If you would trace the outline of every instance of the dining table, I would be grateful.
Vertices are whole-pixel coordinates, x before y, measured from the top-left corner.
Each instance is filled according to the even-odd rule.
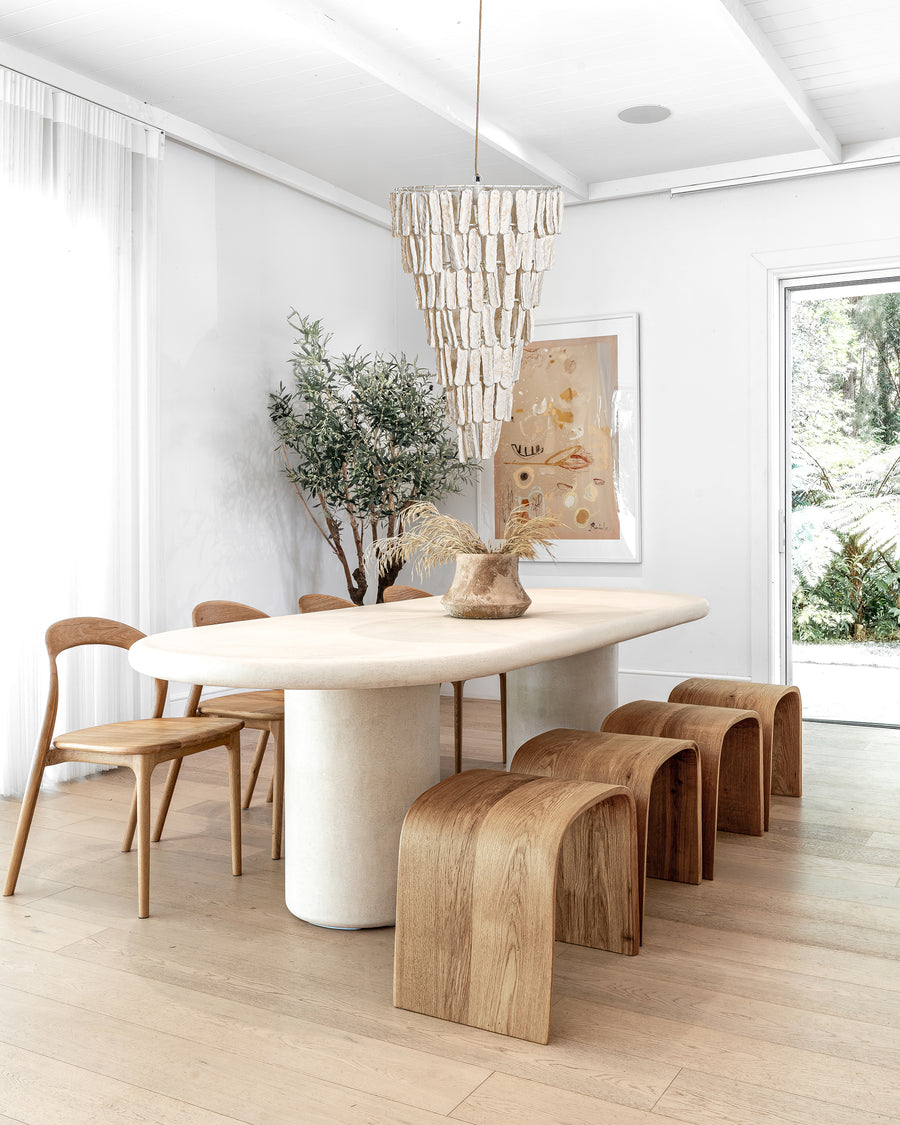
[[[133,645],[128,656],[135,670],[165,680],[225,688],[283,689],[285,705],[285,902],[295,916],[318,926],[353,929],[394,924],[399,840],[405,814],[415,798],[440,780],[440,685],[506,672],[508,744],[512,751],[534,735],[559,727],[598,730],[604,717],[617,706],[617,646],[621,642],[703,618],[709,610],[704,597],[667,592],[602,588],[528,589],[531,604],[523,616],[501,620],[450,617],[439,596],[306,614],[271,617],[151,634]]]

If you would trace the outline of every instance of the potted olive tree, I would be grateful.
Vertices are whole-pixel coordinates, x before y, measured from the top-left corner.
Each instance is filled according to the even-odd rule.
[[[378,560],[380,539],[402,536],[404,510],[415,501],[434,501],[461,490],[479,468],[476,462],[459,463],[455,442],[448,437],[443,400],[435,386],[433,375],[404,356],[352,353],[336,357],[327,353],[331,336],[323,331],[322,322],[292,311],[287,321],[298,334],[291,357],[292,383],[269,395],[269,413],[285,463],[284,469],[312,521],[341,565],[350,599],[361,606],[367,593],[366,550]],[[404,561],[397,557],[378,569],[377,602],[383,601],[383,590],[394,583]]]

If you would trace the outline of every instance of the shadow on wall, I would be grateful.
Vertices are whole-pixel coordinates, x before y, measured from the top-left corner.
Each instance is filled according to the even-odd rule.
[[[333,589],[339,593],[344,577],[308,517],[290,482],[281,474],[281,453],[273,448],[274,441],[262,394],[259,413],[249,414],[236,403],[223,402],[215,415],[205,415],[208,427],[201,445],[192,451],[190,460],[175,453],[168,455],[172,501],[162,519],[169,524],[165,564],[167,628],[183,627],[189,622],[193,604],[215,597],[251,604],[271,615],[295,613],[298,595],[311,590]],[[192,481],[192,487],[179,486],[174,474]]]

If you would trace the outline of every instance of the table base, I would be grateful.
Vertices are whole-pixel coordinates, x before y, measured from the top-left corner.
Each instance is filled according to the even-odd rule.
[[[417,687],[346,690],[285,690],[285,892],[287,908],[299,918],[322,927],[364,928],[394,925],[400,829],[408,807],[422,792],[440,780],[440,713],[439,684]]]

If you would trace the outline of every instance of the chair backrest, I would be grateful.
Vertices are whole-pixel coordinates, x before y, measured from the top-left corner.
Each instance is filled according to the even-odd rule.
[[[300,613],[307,613],[354,607],[354,603],[349,600],[334,596],[317,594],[309,594],[299,597],[298,604]]]
[[[196,604],[192,612],[192,625],[197,627],[241,621],[267,618],[269,615],[260,610],[244,604],[226,600],[210,600]],[[196,715],[204,685],[191,685],[185,709],[185,717],[192,717]]]
[[[383,598],[384,602],[390,602],[432,597],[433,595],[426,591],[418,588],[402,585],[393,585],[386,588],[383,593]]]
[[[46,754],[49,748],[57,715],[59,695],[59,678],[56,658],[61,652],[77,647],[89,645],[107,645],[127,650],[146,635],[137,629],[114,620],[94,617],[78,617],[57,621],[46,630],[45,639],[50,662],[50,680],[47,704],[39,742],[39,753]],[[167,681],[155,679],[156,697],[153,718],[160,718],[164,710],[168,685]]]
[[[48,628],[45,636],[46,644],[52,663],[58,654],[65,650],[83,645],[100,644],[128,649],[138,640],[146,635],[134,628],[110,619],[91,617],[79,617],[57,621]]]
[[[192,622],[195,627],[247,620],[263,619],[270,616],[264,612],[244,604],[225,600],[211,600],[196,604],[192,612]]]

